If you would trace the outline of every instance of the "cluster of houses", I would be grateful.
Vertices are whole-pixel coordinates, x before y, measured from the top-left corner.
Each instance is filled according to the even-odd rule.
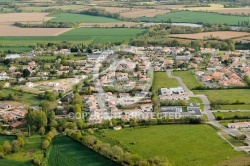
[[[26,123],[24,119],[25,115],[27,112],[27,110],[20,106],[19,107],[15,107],[9,104],[0,104],[0,121],[4,122],[5,124],[6,125],[11,127],[14,128],[18,127]]]

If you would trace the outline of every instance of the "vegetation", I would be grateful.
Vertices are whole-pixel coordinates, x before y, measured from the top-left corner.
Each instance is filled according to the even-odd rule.
[[[216,118],[216,119],[220,120],[224,120],[225,118],[225,120],[232,119],[250,119],[250,112],[237,112],[233,111],[235,112],[214,112],[214,114]]]
[[[174,78],[168,78],[167,73],[165,72],[154,72],[154,77],[153,81],[152,90],[158,92],[159,89],[162,88],[168,88],[175,87],[179,86],[179,85],[178,81]]]
[[[196,87],[201,85],[202,84],[198,82],[193,71],[175,71],[174,70],[173,75],[181,77],[183,81],[188,88],[189,89],[191,90]]]
[[[131,152],[139,154],[143,157],[148,158],[152,156],[158,156],[167,157],[170,162],[173,162],[177,165],[213,165],[228,158],[229,158],[243,154],[243,153],[234,151],[228,143],[221,139],[210,126],[204,125],[162,125],[160,126],[154,126],[146,128],[137,128],[139,129],[126,128],[119,131],[105,130],[105,134],[103,134],[104,139],[116,140],[120,142],[124,149],[128,150]]]
[[[100,16],[94,16],[82,14],[66,13],[61,13],[57,14],[51,15],[53,17],[57,17],[55,18],[50,20],[50,22],[72,22],[75,23],[73,22],[83,23],[81,22],[88,23],[96,23],[113,22],[119,22],[119,20],[111,18],[104,17]]]
[[[50,165],[72,165],[76,166],[85,165],[91,165],[95,166],[98,165],[102,166],[111,165],[119,165],[102,156],[97,153],[66,136],[60,135],[55,137],[52,143],[49,156],[48,163]]]
[[[141,21],[148,22],[169,22],[170,19],[172,23],[173,22],[177,22],[196,23],[225,23],[231,25],[238,25],[238,21],[239,22],[249,21],[249,17],[239,16],[235,16],[225,15],[221,14],[204,12],[196,11],[177,11],[175,12],[170,13],[163,15],[157,16],[153,18],[141,18]]]

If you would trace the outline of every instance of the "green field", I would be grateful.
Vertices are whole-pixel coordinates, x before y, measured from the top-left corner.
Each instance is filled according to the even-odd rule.
[[[45,10],[54,9],[70,10],[83,9],[87,7],[88,6],[80,5],[64,5],[60,6],[51,6],[47,7],[33,6],[24,7],[20,7],[21,10],[32,12],[40,12]]]
[[[16,136],[0,135],[0,145],[4,145],[3,144],[5,140],[9,140],[10,142],[15,139],[16,139]]]
[[[224,90],[194,90],[194,93],[197,94],[205,94],[211,102],[212,101],[216,101],[220,100],[227,101],[227,100],[231,103],[236,102],[238,99],[241,102],[245,102],[245,104],[250,104],[250,103],[249,99],[250,89],[226,89]]]
[[[193,72],[192,74],[192,71],[176,71],[174,72],[173,73],[174,76],[178,76],[182,78],[183,81],[188,88],[189,89],[191,90],[192,89],[202,84],[198,82]]]
[[[146,29],[130,28],[77,28],[72,30],[71,30],[62,34],[58,36],[22,36],[10,37],[12,36],[6,37],[0,37],[0,42],[1,42],[5,43],[5,45],[14,45],[25,46],[36,45],[36,43],[60,42],[64,41],[68,41],[73,43],[96,44],[103,44],[109,42],[117,42],[128,41],[132,38],[142,34],[145,33]]]
[[[32,49],[32,47],[13,47],[15,46],[11,47],[8,47],[0,46],[0,51],[6,52],[7,51],[15,52],[19,53],[28,52],[26,51],[31,51]]]
[[[196,165],[209,166],[213,165],[229,158],[243,154],[243,152],[238,152],[234,151],[230,145],[216,134],[216,131],[208,125],[162,125],[160,126],[153,126],[145,128],[134,129],[130,128],[126,128],[119,131],[110,130],[106,130],[106,137],[118,140],[127,148],[133,153],[140,155],[145,158],[150,158],[156,156],[162,156],[167,157],[170,162],[174,163],[178,166],[192,166]],[[135,142],[135,144],[131,144],[131,142]]]
[[[21,166],[32,165],[31,160],[35,157],[37,157],[41,159],[43,157],[43,153],[41,149],[41,145],[42,137],[39,135],[35,134],[33,135],[25,138],[25,146],[18,152],[7,155],[5,160],[0,160],[0,163],[5,166],[11,166],[16,165]],[[7,139],[11,142],[13,139],[9,136],[3,136],[3,138],[1,134],[0,139],[1,142],[4,138],[5,140]]]
[[[244,144],[240,141],[236,139],[238,138],[235,138],[232,136],[228,134],[222,134],[222,136],[226,139],[232,144],[235,146],[244,146]]]
[[[35,106],[42,104],[40,103],[44,101],[40,99],[39,99],[37,95],[30,93],[20,92],[15,90],[9,89],[4,89],[0,91],[2,93],[4,94],[2,95],[6,95],[5,96],[10,94],[11,93],[16,94],[17,92],[18,96],[18,102],[19,102],[31,105],[37,105]]]
[[[248,112],[214,112],[215,117],[222,117],[222,119],[238,119],[238,117],[242,117],[243,118],[244,116],[244,119],[250,119],[250,111]]]
[[[241,105],[220,105],[220,109],[223,110],[250,110],[250,104],[245,104]]]
[[[57,14],[51,15],[51,17],[56,17],[48,21],[55,22],[70,22],[87,23],[99,23],[116,22],[120,22],[119,20],[111,18],[98,16],[94,16],[81,14],[65,13],[61,13]]]
[[[147,18],[143,17],[142,16],[141,21],[154,22],[166,22],[170,20],[171,18],[172,22],[177,22],[196,23],[225,23],[231,25],[238,25],[238,21],[242,22],[243,21],[250,21],[250,17],[236,16],[225,15],[213,13],[200,12],[188,11],[178,11],[176,12],[170,13],[162,15],[157,16],[153,18]]]
[[[157,91],[161,88],[168,88],[180,86],[178,82],[175,78],[168,78],[167,73],[165,72],[154,72],[154,78],[152,88],[153,91]]]
[[[97,153],[66,136],[61,135],[54,138],[50,152],[49,161],[48,165],[53,166],[80,166],[84,165],[88,166],[112,166],[119,165],[102,156]]]

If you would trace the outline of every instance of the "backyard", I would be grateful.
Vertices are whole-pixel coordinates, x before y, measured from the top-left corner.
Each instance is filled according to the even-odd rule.
[[[157,91],[161,88],[171,88],[175,87],[180,86],[177,80],[173,78],[168,78],[167,73],[165,72],[154,72],[154,78],[152,88],[153,91]]]

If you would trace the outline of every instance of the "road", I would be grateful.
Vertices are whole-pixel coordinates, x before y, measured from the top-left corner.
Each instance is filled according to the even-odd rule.
[[[190,97],[196,97],[200,98],[203,102],[204,106],[204,112],[207,117],[209,123],[221,129],[223,131],[221,132],[226,132],[228,134],[235,136],[243,134],[243,133],[235,129],[231,129],[226,127],[222,125],[217,121],[216,121],[215,117],[210,109],[210,102],[207,97],[207,96],[201,94],[197,95],[196,95],[190,90],[187,87],[181,78],[177,76],[173,76],[172,73],[173,70],[167,70],[167,74],[169,78],[173,78],[177,79],[177,80],[182,88],[186,91],[186,93],[190,95]],[[250,139],[249,135],[247,135],[247,138]]]

